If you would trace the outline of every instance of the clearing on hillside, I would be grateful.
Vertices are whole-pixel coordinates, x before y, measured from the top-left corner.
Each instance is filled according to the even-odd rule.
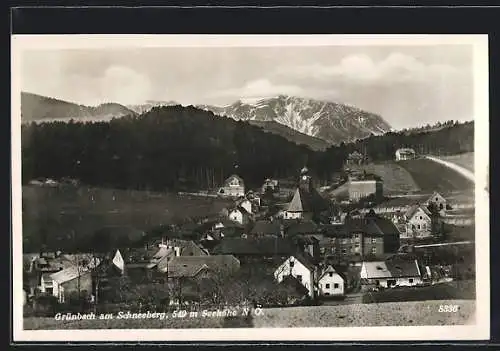
[[[453,163],[466,169],[472,172],[474,172],[474,152],[468,152],[470,153],[465,153],[456,155],[446,156],[439,156],[438,158],[442,159],[449,162]]]
[[[422,192],[431,193],[435,191],[445,194],[458,190],[467,191],[474,189],[474,183],[467,179],[457,172],[441,164],[428,159],[422,159],[407,160],[398,162],[398,164],[405,168],[411,175]]]
[[[410,173],[398,164],[392,161],[387,162],[367,165],[363,167],[366,172],[375,174],[381,177],[384,183],[384,193],[389,195],[393,194],[415,192],[419,191],[420,189]]]

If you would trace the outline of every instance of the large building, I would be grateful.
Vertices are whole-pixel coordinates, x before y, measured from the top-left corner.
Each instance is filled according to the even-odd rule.
[[[377,217],[372,218],[347,219],[344,225],[333,225],[325,226],[323,232],[323,236],[320,241],[320,246],[325,256],[330,256],[342,259],[349,260],[355,258],[361,259],[368,256],[377,257],[382,257],[387,254],[397,253],[400,245],[400,233],[397,227],[388,219]]]
[[[416,153],[414,149],[408,148],[401,148],[395,151],[395,160],[397,161],[415,159],[416,157]]]
[[[349,200],[354,201],[358,201],[371,195],[375,196],[376,200],[382,199],[383,195],[383,183],[381,179],[375,176],[371,175],[366,175],[364,176],[358,177],[350,179],[348,183],[348,188]]]

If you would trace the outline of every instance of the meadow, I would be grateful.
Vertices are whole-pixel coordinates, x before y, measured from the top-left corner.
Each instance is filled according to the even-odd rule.
[[[430,193],[437,191],[443,194],[448,194],[455,191],[469,191],[474,189],[474,184],[457,172],[443,165],[428,159],[415,159],[411,160],[401,161],[397,163],[408,171],[421,191],[425,193]]]
[[[381,177],[384,183],[384,193],[388,195],[419,191],[420,189],[410,173],[404,168],[395,162],[391,161],[386,161],[388,162],[375,163],[364,166],[363,168],[366,172],[375,174]]]
[[[371,304],[360,304],[329,306],[318,306],[265,309],[262,316],[254,318],[254,328],[267,328],[271,327],[282,328],[305,327],[352,327],[375,326],[413,326],[436,325],[456,325],[473,324],[476,305],[475,300],[436,300],[432,301],[394,302]],[[458,305],[460,309],[455,313],[438,313],[439,306],[447,304]]]
[[[472,172],[474,172],[474,152],[468,152],[470,153],[465,153],[456,155],[444,156],[440,156],[439,158],[443,159],[443,160],[451,162],[468,170]]]
[[[143,231],[147,231],[158,226],[185,221],[198,217],[216,215],[230,203],[226,200],[215,198],[193,197],[180,196],[172,193],[155,193],[151,192],[87,187],[83,186],[75,187],[69,186],[57,187],[24,186],[22,195],[23,201],[23,252],[39,251],[44,237],[48,247],[55,249],[68,249],[75,244],[104,227],[115,226]]]

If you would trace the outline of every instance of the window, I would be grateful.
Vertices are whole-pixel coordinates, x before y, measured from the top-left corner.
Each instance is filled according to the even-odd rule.
[[[413,283],[413,278],[410,278],[409,281],[409,283]]]
[[[330,284],[326,284],[325,287],[327,289],[331,288],[330,287]]]
[[[290,267],[293,268],[294,266],[294,261],[290,261]]]
[[[424,217],[420,216],[420,220],[424,219],[422,218]]]
[[[329,296],[331,294],[327,292],[326,294],[325,292],[325,296]]]
[[[423,225],[422,223],[422,229],[424,229],[425,230],[427,226],[425,222]]]
[[[421,227],[420,229],[420,224],[418,224],[417,226],[417,230],[418,228],[420,231]]]
[[[52,295],[53,293],[53,288],[46,288],[45,290],[47,294]]]
[[[298,281],[302,283],[302,275],[297,275],[296,277]]]
[[[342,252],[344,255],[347,254],[347,250],[346,249],[342,249]]]
[[[372,243],[377,243],[377,239],[376,238],[372,238]]]
[[[335,283],[334,286],[335,289],[338,289],[339,288],[339,284],[337,283]]]
[[[377,252],[376,247],[374,247],[371,249],[371,253],[374,254]]]
[[[333,275],[333,273],[331,271],[329,274],[329,277],[332,277]]]

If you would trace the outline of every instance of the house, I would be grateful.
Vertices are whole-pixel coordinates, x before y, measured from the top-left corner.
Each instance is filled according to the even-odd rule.
[[[237,175],[233,174],[225,180],[223,187],[219,188],[218,195],[224,197],[240,197],[245,195],[245,187],[243,179]]]
[[[288,276],[292,276],[296,278],[308,291],[309,297],[314,298],[316,294],[315,283],[316,268],[305,255],[296,254],[288,257],[282,264],[278,266],[274,272],[274,276],[278,283],[282,281]]]
[[[328,201],[321,196],[313,186],[312,177],[308,174],[308,170],[305,166],[301,171],[301,173],[298,186],[295,191],[291,201],[286,207],[284,213],[284,219],[312,219],[314,215],[317,215],[322,212],[328,210],[329,206]]]
[[[398,259],[394,260],[364,262],[362,263],[360,276],[363,285],[387,288],[398,286],[413,286],[422,283],[422,277],[417,260],[407,260]]]
[[[400,226],[401,230],[401,238],[407,239],[410,238],[424,238],[432,236],[432,223],[431,214],[426,206],[418,205],[413,205],[401,216],[395,215],[393,221]]]
[[[322,271],[319,275],[318,284],[318,290],[320,296],[344,296],[345,279],[334,269],[332,265],[327,265]]]
[[[230,209],[228,217],[229,219],[242,225],[247,225],[250,221],[250,212],[249,212],[244,208],[240,206]]]
[[[261,193],[263,194],[267,192],[268,191],[275,192],[279,190],[279,184],[278,180],[267,178],[264,182],[261,188]]]
[[[72,296],[77,296],[81,298],[89,298],[92,294],[93,284],[91,272],[90,270],[75,266],[71,266],[58,272],[51,274],[45,283],[45,293],[56,297],[60,303],[68,302]]]
[[[255,224],[251,231],[251,235],[255,237],[263,237],[267,236],[274,237],[279,237],[283,236],[283,229],[279,222],[273,221],[260,220],[255,222]]]
[[[414,149],[408,148],[400,148],[396,150],[395,155],[395,160],[398,161],[415,159],[416,157],[416,153]]]
[[[345,162],[345,166],[358,166],[363,164],[365,160],[365,158],[362,154],[357,151],[354,151],[348,155]]]
[[[376,200],[383,199],[383,183],[381,179],[374,175],[370,175],[366,174],[361,176],[354,178],[349,179],[348,184],[348,188],[349,200],[354,201],[358,201],[369,196],[373,196]]]
[[[434,192],[427,200],[423,202],[423,205],[427,207],[431,204],[435,205],[437,210],[441,212],[442,211],[446,211],[447,205],[447,200],[440,194],[438,192]]]

